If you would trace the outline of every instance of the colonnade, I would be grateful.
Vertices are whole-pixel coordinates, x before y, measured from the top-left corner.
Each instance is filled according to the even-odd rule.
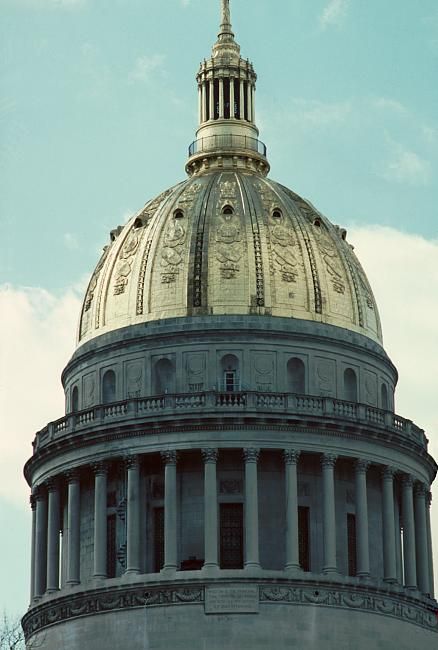
[[[244,79],[239,75],[235,76],[224,76],[204,78],[198,83],[199,107],[199,121],[201,124],[213,119],[230,119],[234,118],[250,122],[255,124],[255,87],[252,79]],[[229,116],[226,115],[226,95],[229,100],[230,111]],[[225,94],[225,83],[229,89]],[[218,107],[216,112],[216,102]]]
[[[400,546],[401,542],[398,500],[395,495],[396,468],[385,466],[381,468],[382,482],[382,536],[384,581],[388,583],[403,583],[410,590],[433,596],[432,544],[430,514],[431,496],[425,485],[405,474],[401,474],[401,505],[403,524],[403,555]],[[60,584],[61,481],[54,477],[34,490],[31,498],[32,528],[31,602],[39,600],[44,594],[59,591]],[[260,450],[256,448],[243,449],[244,477],[244,520],[245,556],[244,565],[247,570],[260,568],[259,546],[258,466]],[[126,574],[138,574],[142,572],[141,519],[141,457],[133,456],[126,459],[127,489],[126,520],[127,541],[126,550]],[[219,572],[217,463],[218,449],[201,449],[204,466],[204,571]],[[177,571],[178,511],[177,474],[178,451],[171,450],[161,452],[164,469],[164,575],[172,575]],[[298,499],[298,467],[301,451],[286,448],[283,452],[285,477],[286,530],[284,571],[292,576],[299,571]],[[322,488],[323,560],[322,573],[338,576],[336,526],[335,470],[337,456],[324,453],[321,457]],[[370,462],[358,458],[355,462],[356,564],[358,577],[365,580],[371,578],[367,478]],[[65,474],[67,498],[67,548],[66,585],[73,586],[80,584],[81,523],[80,492],[81,485],[79,470]],[[107,570],[107,490],[108,466],[104,461],[91,465],[94,476],[94,542],[93,575],[95,579],[105,579]],[[403,568],[399,566],[401,557],[405,563]]]

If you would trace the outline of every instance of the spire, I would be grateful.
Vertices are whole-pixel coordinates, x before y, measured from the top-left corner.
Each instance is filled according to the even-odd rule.
[[[241,57],[240,46],[235,40],[231,22],[230,7],[230,0],[221,0],[221,22],[218,37],[213,46],[211,57],[202,62],[197,76],[199,104],[199,126],[196,132],[197,139],[191,144],[186,169],[190,175],[201,173],[213,167],[224,169],[240,167],[267,175],[269,169],[269,164],[266,158],[266,146],[258,140],[258,131],[255,120],[255,93],[257,76],[251,63]]]
[[[231,35],[234,39],[234,34],[232,30],[231,18],[230,11],[230,0],[221,0],[221,14],[222,12],[219,38],[224,35]]]

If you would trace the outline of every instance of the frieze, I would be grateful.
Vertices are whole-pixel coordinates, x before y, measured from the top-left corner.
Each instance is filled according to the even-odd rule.
[[[314,232],[315,238],[322,258],[324,262],[334,290],[337,293],[344,295],[346,290],[346,286],[344,276],[344,270],[339,260],[339,256],[338,251],[333,242],[330,236],[322,226],[315,227]]]
[[[120,295],[124,293],[128,284],[130,275],[132,270],[133,260],[136,252],[139,245],[140,239],[138,232],[134,230],[131,230],[124,243],[119,254],[116,269],[116,277],[114,287],[114,295]]]
[[[241,259],[242,255],[241,234],[239,218],[233,213],[231,214],[222,214],[216,232],[216,258],[219,263],[221,278],[226,280],[235,278],[240,269],[239,263]]]
[[[164,237],[164,246],[161,255],[161,266],[163,270],[161,280],[163,284],[170,284],[176,281],[179,272],[179,268],[183,260],[183,250],[186,238],[186,230],[180,219],[174,215],[167,227]]]
[[[307,584],[288,582],[282,584],[266,581],[259,585],[256,580],[256,599],[260,604],[271,605],[279,604],[286,605],[311,606],[357,611],[386,616],[410,623],[426,629],[431,632],[438,633],[438,619],[436,605],[419,602],[402,595],[398,597],[369,587],[362,586],[358,587],[340,586],[328,587],[316,581]],[[77,618],[120,610],[187,605],[204,605],[207,585],[195,585],[179,587],[145,587],[117,588],[58,598],[54,601],[34,607],[23,617],[23,627],[26,639],[47,627]],[[236,581],[233,585],[236,589],[247,586]]]

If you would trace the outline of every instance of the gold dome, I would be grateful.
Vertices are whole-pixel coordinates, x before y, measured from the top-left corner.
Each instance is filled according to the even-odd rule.
[[[79,343],[85,342],[101,334],[131,325],[168,318],[202,315],[242,314],[294,318],[325,323],[355,331],[381,343],[381,327],[377,308],[370,286],[351,245],[347,243],[345,231],[333,225],[308,202],[283,186],[254,171],[228,170],[220,171],[216,169],[193,177],[165,192],[150,202],[122,228],[112,232],[112,243],[105,250],[91,279],[84,302],[79,327]]]

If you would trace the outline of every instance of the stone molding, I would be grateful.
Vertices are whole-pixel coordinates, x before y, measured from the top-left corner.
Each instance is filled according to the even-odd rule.
[[[107,475],[109,471],[108,463],[105,461],[95,461],[91,466],[93,472],[95,476],[102,475]]]
[[[140,465],[140,460],[138,455],[129,455],[124,458],[125,466],[127,471],[135,469],[139,469]]]
[[[427,486],[423,483],[419,482],[416,482],[414,486],[414,495],[417,497],[421,497],[426,498],[427,494],[428,494],[428,490]]]
[[[80,469],[76,468],[68,471],[65,473],[65,477],[67,480],[68,484],[81,481],[80,480]]]
[[[217,463],[219,454],[218,449],[211,448],[205,448],[201,450],[201,451],[204,462],[205,463]]]
[[[397,469],[395,467],[389,466],[384,466],[386,467],[382,467],[382,479],[385,481],[393,481],[397,473]]]
[[[256,448],[244,448],[242,453],[243,453],[244,462],[247,463],[257,463],[259,459],[260,455],[260,449]]]
[[[301,451],[293,449],[285,449],[283,452],[284,461],[286,465],[297,465],[299,461],[301,455]]]
[[[363,459],[357,459],[355,463],[356,472],[360,473],[364,473],[366,474],[371,464],[371,462],[367,460]]]
[[[338,456],[331,454],[325,454],[321,456],[321,465],[323,469],[329,468],[334,469],[335,466],[338,459]]]
[[[434,600],[427,604],[402,594],[396,595],[385,590],[365,585],[345,585],[309,580],[305,582],[298,580],[255,580],[249,581],[259,586],[259,602],[268,605],[278,604],[303,606],[307,605],[362,612],[386,616],[413,624],[438,634],[438,605]],[[151,586],[143,584],[133,587],[115,587],[90,591],[73,595],[52,598],[46,603],[38,604],[30,609],[23,618],[22,623],[27,641],[33,635],[47,627],[81,617],[136,608],[165,607],[183,605],[203,605],[205,601],[205,589],[209,582],[204,580],[200,584],[194,580],[192,584]],[[232,584],[248,584],[248,579],[242,581],[238,579],[221,583],[225,586]]]
[[[176,465],[178,460],[178,452],[175,450],[167,450],[159,452],[161,456],[162,462],[166,465]]]
[[[414,481],[412,476],[405,474],[404,474],[402,478],[402,484],[403,488],[406,488],[413,489],[414,485]]]

